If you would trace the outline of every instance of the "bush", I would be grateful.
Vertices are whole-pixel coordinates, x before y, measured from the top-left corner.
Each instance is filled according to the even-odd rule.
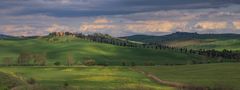
[[[155,65],[151,62],[145,62],[144,65],[147,66],[153,66]]]
[[[192,64],[197,64],[197,61],[193,60],[192,59]]]
[[[110,65],[106,62],[102,63],[100,63],[96,65],[102,66],[106,66]]]
[[[54,65],[59,66],[61,63],[57,61],[57,62],[54,63]]]
[[[34,78],[31,78],[27,80],[27,83],[33,85],[37,82],[36,81]]]
[[[69,83],[65,82],[64,85],[64,87],[68,87],[69,85]]]
[[[131,66],[135,66],[136,65],[135,62],[131,62]]]
[[[122,66],[126,66],[126,63],[124,62],[122,62]]]
[[[13,64],[13,58],[11,57],[4,57],[2,61],[3,64],[7,66],[9,66]]]
[[[96,61],[94,60],[87,60],[83,62],[84,65],[91,66],[96,65]]]

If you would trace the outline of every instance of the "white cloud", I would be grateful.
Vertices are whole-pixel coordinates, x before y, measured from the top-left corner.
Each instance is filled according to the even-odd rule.
[[[111,20],[105,19],[107,18],[101,19],[98,18],[92,22],[84,23],[80,25],[80,31],[83,32],[97,32],[106,33],[118,36],[122,36],[121,35],[123,32],[125,36],[127,32],[128,33],[131,34],[133,33],[138,34],[142,34],[155,33],[153,32],[160,33],[168,33],[173,31],[174,30],[181,30],[181,31],[185,29],[188,23],[189,22],[185,22],[179,21],[181,22],[171,21],[152,21],[154,20],[146,21],[138,21],[126,23],[127,22],[114,22]],[[118,33],[120,34],[117,34]]]
[[[187,22],[181,22],[165,21],[141,21],[138,23],[132,24],[128,24],[126,25],[128,29],[128,30],[138,32],[170,32],[177,29],[182,29],[180,30],[184,29],[187,24]]]
[[[240,30],[240,21],[234,21],[233,24],[235,28],[235,29]]]
[[[44,32],[39,30],[35,27],[34,27],[27,25],[1,25],[0,28],[2,33],[9,34],[17,36],[22,36],[37,35],[43,35]]]
[[[175,31],[179,31],[208,32],[234,32],[234,30],[237,34],[240,29],[240,5],[232,5],[228,7],[200,9],[191,9],[169,10],[165,10],[150,12],[138,13],[132,14],[114,15],[95,17],[59,17],[49,16],[42,14],[31,15],[15,16],[0,16],[1,21],[0,22],[0,27],[1,32],[8,34],[19,35],[35,35],[40,34],[38,35],[46,34],[50,32],[59,31],[82,32],[96,32],[107,33],[116,36],[126,35],[133,34],[148,34],[161,35],[161,33],[170,33]],[[12,13],[12,11],[18,11],[19,9],[9,11],[5,9],[0,9],[0,14],[5,13]],[[67,0],[54,0],[57,2],[62,3],[60,2],[67,3],[73,3],[75,1]],[[89,4],[89,1],[82,0],[82,3]],[[60,24],[53,24],[58,23]]]
[[[106,18],[98,18],[92,23],[100,24],[107,23],[111,23],[112,21]]]
[[[53,32],[73,32],[74,30],[68,26],[56,24],[54,24],[52,25],[45,30],[50,33]]]
[[[54,32],[67,31],[71,32],[75,31],[71,28],[67,26],[63,25],[56,24],[52,24],[51,26],[38,27],[29,25],[14,25],[8,24],[10,25],[1,25],[0,28],[1,31],[0,32],[6,34],[8,34],[16,36],[28,36],[43,35],[47,35],[49,33]]]
[[[200,21],[202,22],[198,22],[197,25],[196,23],[194,27],[197,29],[204,30],[218,30],[227,29],[227,22],[222,21],[218,22],[214,21]]]

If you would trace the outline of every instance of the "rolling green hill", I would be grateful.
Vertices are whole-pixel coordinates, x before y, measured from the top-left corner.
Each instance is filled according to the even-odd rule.
[[[162,80],[174,82],[187,84],[191,85],[202,86],[206,86],[212,88],[220,88],[218,89],[207,89],[210,90],[239,90],[240,86],[239,87],[240,81],[240,66],[239,68],[240,63],[223,63],[221,64],[208,64],[196,65],[192,65],[172,66],[165,66],[145,67],[138,67],[137,69],[141,70],[148,73],[152,74],[156,76]]]
[[[154,42],[162,44],[169,46],[178,47],[190,48],[195,49],[212,49],[221,50],[225,49],[234,50],[240,50],[239,46],[240,44],[240,35],[238,34],[201,34],[195,33],[181,32],[177,32],[168,35],[160,36],[154,36],[140,35],[136,35],[132,36],[124,37],[123,38],[130,40],[143,42],[148,43]]]
[[[194,55],[185,54],[177,52],[165,50],[155,50],[149,49],[133,48],[116,46],[108,44],[98,43],[89,41],[74,37],[68,36],[64,36],[66,37],[52,37],[48,38],[44,37],[41,38],[41,37],[33,39],[19,40],[0,40],[0,62],[2,63],[4,58],[7,57],[12,57],[15,61],[19,55],[19,53],[23,52],[36,53],[46,53],[47,59],[48,59],[47,64],[49,65],[53,65],[53,63],[58,61],[62,64],[66,64],[66,59],[68,55],[71,55],[76,62],[74,63],[81,64],[83,61],[91,59],[95,60],[98,64],[119,65],[120,65],[124,62],[129,65],[129,64],[133,63],[137,65],[144,65],[145,63],[164,64],[183,64],[193,60],[200,61],[212,60],[210,59],[205,57]]]

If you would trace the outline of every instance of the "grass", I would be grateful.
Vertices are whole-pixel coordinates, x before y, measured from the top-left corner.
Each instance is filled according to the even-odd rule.
[[[177,47],[182,47],[196,49],[212,49],[221,50],[225,49],[234,50],[240,50],[239,44],[240,46],[240,40],[238,39],[191,39],[189,40],[178,40],[167,42],[166,45]]]
[[[0,72],[0,90],[8,90],[6,89],[11,88],[21,85],[25,85],[24,81],[23,81],[20,79],[9,74]]]
[[[1,67],[0,70],[2,72],[8,73],[21,79],[26,80],[30,78],[34,78],[39,85],[46,87],[51,90],[59,90],[59,87],[63,87],[64,83],[68,83],[69,85],[70,86],[76,89],[85,90],[138,90],[173,90],[173,88],[168,87],[156,84],[147,78],[143,75],[139,73],[132,71],[126,67]]]
[[[185,54],[171,51],[163,50],[155,50],[149,49],[133,48],[116,46],[108,44],[98,43],[85,40],[77,38],[69,37],[57,37],[53,38],[49,38],[51,39],[43,38],[32,39],[22,40],[0,40],[0,63],[2,63],[3,62],[1,60],[5,57],[13,57],[15,61],[16,60],[20,52],[41,53],[46,53],[48,61],[47,64],[52,66],[54,62],[58,61],[65,65],[66,61],[66,58],[68,54],[72,55],[77,64],[81,64],[82,63],[86,60],[92,59],[97,61],[96,62],[99,64],[118,65],[122,65],[122,62],[127,62],[125,63],[130,64],[133,62],[137,65],[144,65],[144,63],[165,64],[184,64],[190,61],[195,60],[203,60],[207,58],[195,55],[193,55]]]
[[[237,90],[240,88],[239,83],[240,85],[240,66],[239,68],[240,63],[225,63],[221,64],[211,64],[193,65],[173,66],[165,66],[145,67],[138,67],[138,69],[142,70],[149,73],[153,74],[162,80],[176,82],[193,85],[201,86],[205,86],[215,88],[213,87],[232,88]]]

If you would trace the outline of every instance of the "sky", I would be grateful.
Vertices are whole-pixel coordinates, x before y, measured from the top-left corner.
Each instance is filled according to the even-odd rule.
[[[179,31],[184,32],[213,33],[240,33],[240,0],[0,0],[0,33],[5,34],[17,36],[23,36],[46,35],[49,33],[54,32],[66,31],[71,32],[80,32],[88,34],[91,33],[100,33],[109,34],[116,37],[134,35],[138,34],[151,35],[164,35],[172,33]]]

